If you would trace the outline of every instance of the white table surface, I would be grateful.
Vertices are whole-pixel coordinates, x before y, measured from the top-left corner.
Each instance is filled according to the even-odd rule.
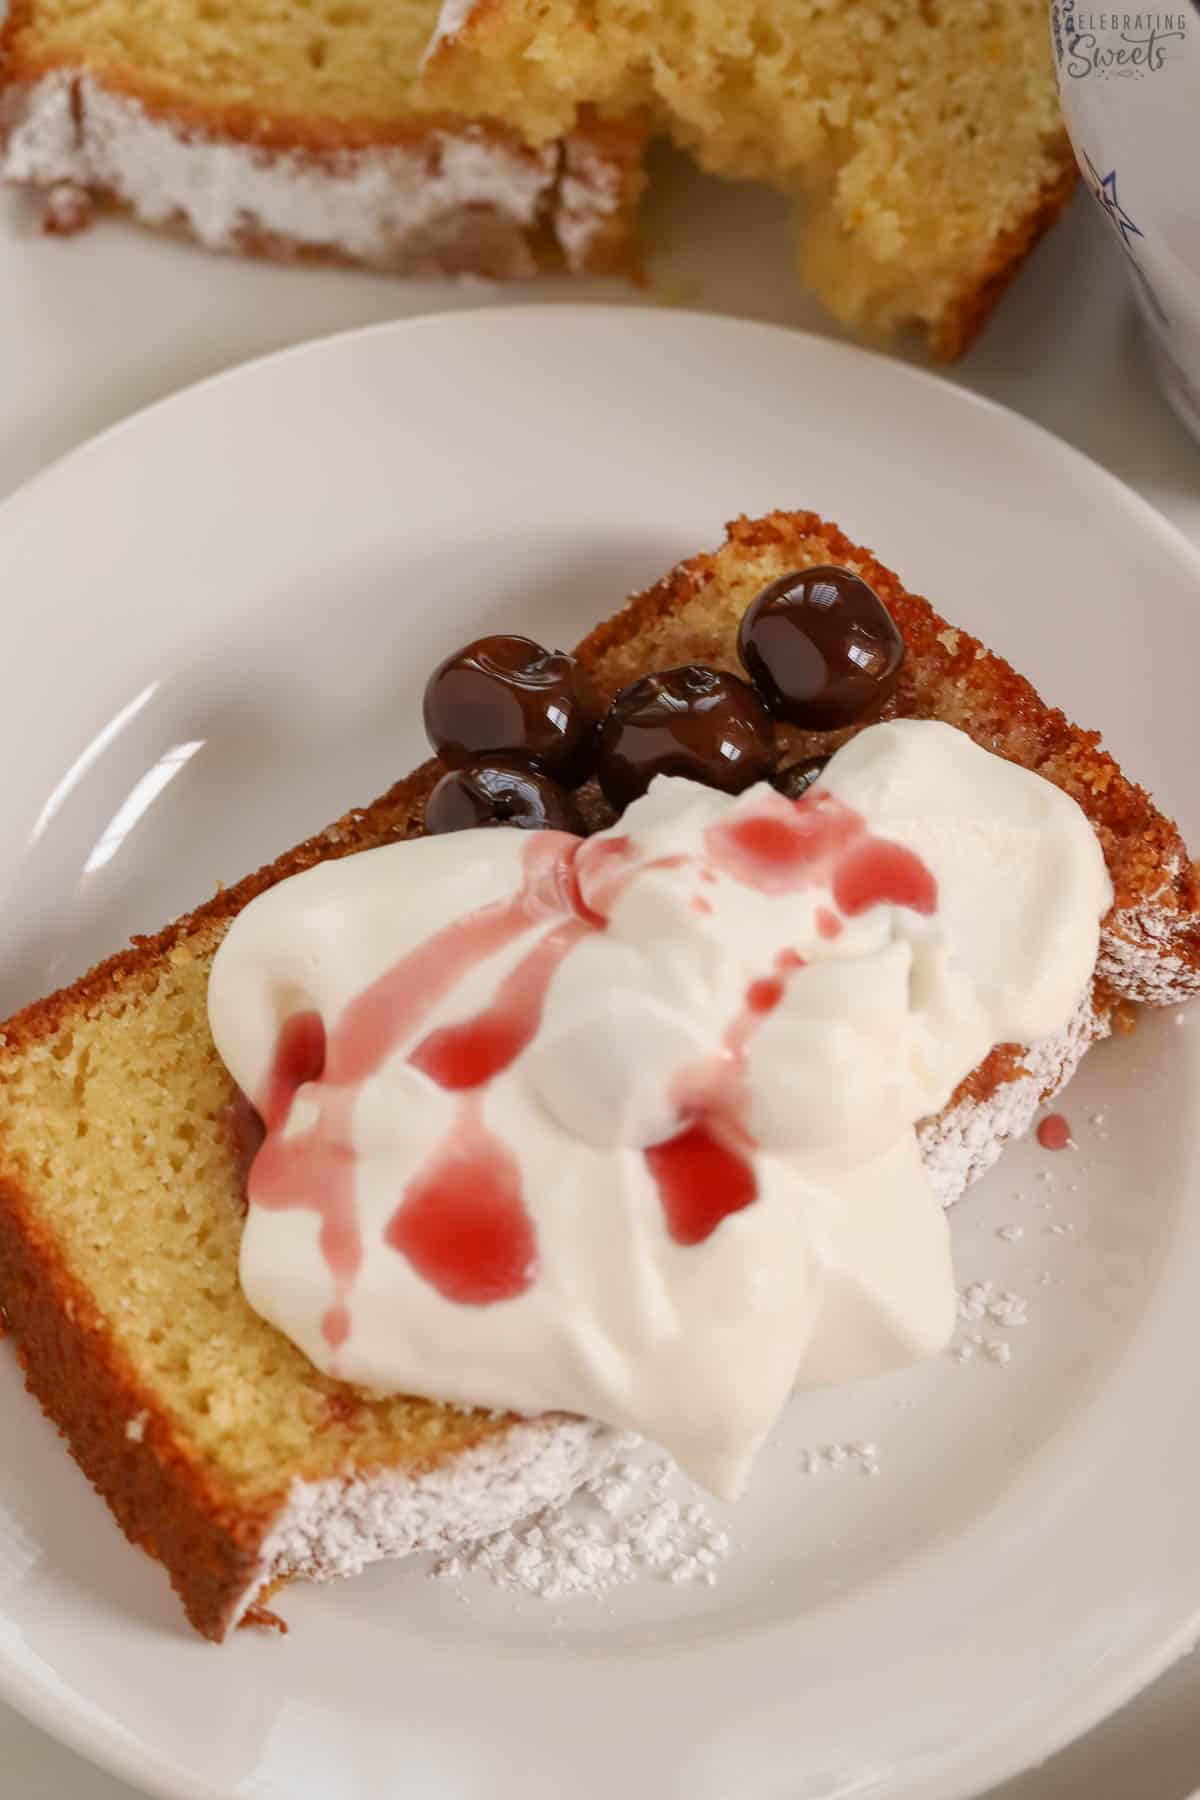
[[[188,246],[108,220],[78,241],[43,239],[24,200],[0,193],[0,496],[97,430],[177,388],[254,356],[324,333],[420,312],[537,300],[603,299],[681,304],[818,330],[829,328],[790,277],[784,209],[770,196],[705,180],[664,154],[649,203],[650,289],[638,294],[615,282],[538,282],[510,288],[394,280],[327,269],[285,269],[207,257]],[[1082,199],[1027,266],[982,340],[952,377],[1049,427],[1132,484],[1200,545],[1200,456],[1151,388],[1119,259],[1098,216]],[[1193,1656],[1119,1714],[1052,1761],[996,1790],[989,1800],[1183,1800],[1200,1787],[1200,1662]],[[86,1764],[0,1704],[0,1800],[130,1800],[132,1789]],[[931,496],[930,529],[937,530],[937,496]]]

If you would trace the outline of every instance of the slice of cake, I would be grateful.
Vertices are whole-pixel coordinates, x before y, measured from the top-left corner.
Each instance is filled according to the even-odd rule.
[[[953,359],[966,347],[1028,251],[1060,212],[1074,182],[1074,165],[1057,104],[1044,3],[1039,0],[996,0],[987,6],[944,0],[695,0],[651,10],[630,0],[448,0],[427,74],[430,90],[456,106],[487,105],[539,143],[570,129],[581,105],[652,108],[662,127],[717,174],[767,180],[799,201],[801,271],[837,317],[875,332],[912,320],[924,329],[936,356]]]
[[[577,272],[631,267],[644,131],[637,121],[578,117],[564,137],[530,146],[515,127],[489,120],[486,105],[464,116],[428,99],[420,87],[419,64],[436,16],[435,0],[383,0],[282,9],[263,0],[180,0],[156,9],[116,0],[81,7],[70,0],[14,0],[0,29],[0,178],[48,191],[47,228],[68,233],[87,222],[93,198],[115,200],[149,225],[183,225],[207,247],[285,257],[323,255],[404,273],[466,273],[498,278],[530,275],[547,250]]]
[[[148,10],[125,0],[12,0],[0,31],[0,177],[47,192],[46,229],[69,234],[88,222],[95,199],[115,201],[151,225],[181,224],[208,247],[286,257],[320,255],[402,272],[530,275],[547,249],[573,271],[630,270],[648,116],[717,174],[766,180],[798,199],[801,270],[836,316],[873,334],[915,321],[940,358],[960,355],[1033,244],[1062,209],[1076,173],[1057,107],[1044,9],[1038,0],[999,0],[990,7],[942,5],[935,0],[855,0],[847,6],[694,0],[649,14],[626,0],[452,0],[439,21],[436,0],[323,1],[303,9],[187,0]]]
[[[594,1422],[556,1415],[523,1421],[356,1389],[326,1377],[248,1305],[238,1278],[247,1148],[232,1082],[214,1049],[206,1014],[209,967],[233,917],[266,888],[314,864],[422,833],[426,801],[443,770],[435,761],[256,875],[9,1021],[0,1053],[0,1299],[30,1386],[129,1537],[162,1560],[195,1628],[217,1640],[278,1580],[349,1573],[377,1558],[481,1537],[568,1493],[609,1455],[610,1435]],[[1200,987],[1200,892],[1178,832],[1087,734],[1050,709],[1009,665],[948,624],[865,551],[811,514],[777,514],[733,525],[723,549],[681,565],[584,640],[578,657],[604,696],[650,670],[697,661],[733,671],[741,617],[764,585],[789,572],[828,563],[856,571],[876,590],[904,640],[905,660],[886,715],[946,721],[995,753],[1042,775],[1074,798],[1096,830],[1115,890],[1092,990],[1068,1030],[1037,1046],[1002,1045],[968,1076],[941,1116],[922,1128],[921,1147],[947,1201],[993,1159],[1129,999],[1176,1003]],[[848,734],[789,735],[789,753],[826,753]]]

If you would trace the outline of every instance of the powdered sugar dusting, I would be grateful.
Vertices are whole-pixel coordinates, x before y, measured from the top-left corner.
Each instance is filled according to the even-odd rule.
[[[1011,1347],[1006,1340],[986,1338],[983,1334],[968,1334],[954,1345],[951,1353],[956,1361],[962,1363],[978,1358],[997,1364],[1006,1365],[1011,1361]]]
[[[499,1587],[553,1601],[577,1594],[595,1595],[644,1577],[684,1584],[713,1585],[731,1546],[727,1532],[716,1522],[708,1505],[685,1481],[669,1458],[656,1454],[646,1463],[623,1458],[586,1482],[570,1510],[554,1504],[522,1523],[440,1558],[432,1573],[441,1580],[460,1581],[472,1574],[486,1577]]]
[[[1195,913],[1149,903],[1114,913],[1106,922],[1102,938],[1097,972],[1117,993],[1131,1000],[1159,1006],[1173,1005],[1200,993],[1200,930]],[[1179,865],[1164,870],[1170,884],[1178,878]]]
[[[385,1470],[373,1475],[313,1482],[294,1481],[286,1502],[262,1545],[255,1577],[239,1597],[229,1624],[236,1624],[264,1586],[291,1575],[320,1580],[357,1573],[373,1561],[423,1551],[437,1551],[491,1537],[568,1498],[580,1485],[600,1476],[624,1442],[621,1435],[590,1421],[556,1415],[520,1423],[424,1471]]]
[[[919,1138],[924,1163],[943,1205],[952,1203],[997,1160],[1007,1142],[1028,1132],[1040,1104],[1059,1091],[1072,1076],[1087,1048],[1111,1032],[1109,1011],[1097,1011],[1090,992],[1083,997],[1066,1030],[1031,1046],[1022,1053],[1023,1074],[1001,1083],[985,1101],[965,1100],[920,1127]]]
[[[993,1279],[971,1280],[960,1289],[958,1297],[958,1316],[961,1324],[986,1326],[996,1331],[1006,1331],[1026,1325],[1029,1319],[1028,1303],[1022,1296],[998,1286]],[[959,1364],[979,1360],[1005,1366],[1012,1360],[1012,1348],[1008,1339],[992,1335],[986,1330],[960,1332],[951,1348],[951,1355]]]
[[[880,1473],[879,1448],[874,1442],[837,1442],[806,1450],[802,1453],[801,1473],[811,1476],[833,1471],[857,1473],[873,1477]]]
[[[1028,1322],[1028,1309],[1026,1301],[1020,1296],[1005,1290],[999,1290],[991,1279],[969,1282],[958,1294],[958,1315],[960,1320],[969,1321],[985,1320],[1004,1328],[1023,1325]]]
[[[43,231],[50,236],[72,236],[88,228],[92,222],[94,210],[91,196],[86,189],[72,181],[63,181],[51,188],[47,195],[43,218]]]

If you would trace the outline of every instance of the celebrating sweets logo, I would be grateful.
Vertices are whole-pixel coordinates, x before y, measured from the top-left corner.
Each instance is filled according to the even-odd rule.
[[[1060,75],[1073,80],[1096,78],[1138,79],[1159,72],[1186,37],[1192,15],[1200,11],[1200,0],[1191,0],[1192,11],[1111,11],[1083,9],[1072,0],[1054,0],[1052,7],[1052,33]]]

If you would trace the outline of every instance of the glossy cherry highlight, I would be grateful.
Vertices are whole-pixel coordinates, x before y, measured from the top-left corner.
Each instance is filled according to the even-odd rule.
[[[424,695],[424,724],[431,744],[446,764],[456,768],[481,755],[512,752],[534,759],[553,777],[571,787],[579,784],[592,769],[595,731],[603,707],[585,674],[569,654],[549,650],[522,635],[500,634],[482,637],[443,661],[430,677]]]
[[[450,770],[437,782],[426,804],[425,827],[431,835],[481,827],[511,826],[526,829],[550,829],[582,834],[583,824],[572,795],[527,758],[497,755],[473,759],[461,767]]]
[[[618,692],[601,727],[597,771],[603,792],[613,807],[620,811],[645,792],[656,774],[683,776],[733,794],[771,775],[775,763],[774,730],[770,713],[758,694],[739,677],[697,663],[646,676]]]
[[[739,632],[739,654],[754,684],[779,719],[808,730],[835,730],[874,717],[895,688],[904,656],[904,643],[895,622],[873,589],[853,571],[829,565],[787,573],[765,587],[746,611]]]

